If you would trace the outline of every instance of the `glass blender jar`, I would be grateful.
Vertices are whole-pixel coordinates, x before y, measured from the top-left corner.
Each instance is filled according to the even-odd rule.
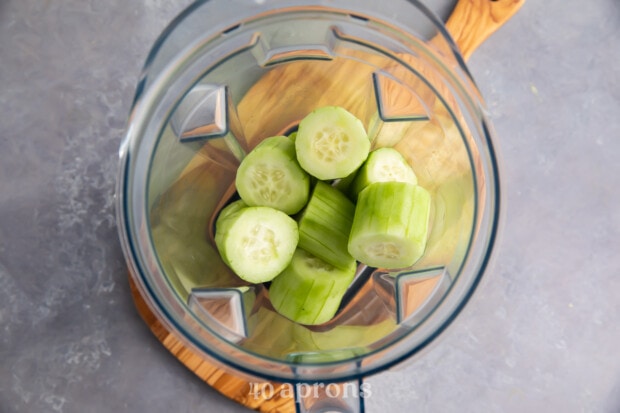
[[[489,31],[489,25],[473,25],[476,36],[459,35],[468,47],[462,54],[443,24],[418,1],[392,0],[383,2],[350,0],[215,0],[195,2],[171,23],[149,54],[130,115],[127,133],[121,147],[117,197],[119,231],[138,309],[163,344],[195,373],[230,398],[261,411],[327,411],[358,412],[364,410],[364,378],[419,354],[454,320],[476,288],[488,264],[499,226],[500,188],[492,130],[484,112],[483,102],[463,59]],[[393,147],[399,151],[413,168],[420,184],[430,191],[432,200],[430,231],[424,256],[410,267],[393,271],[360,266],[335,318],[319,326],[302,326],[278,314],[270,304],[268,286],[248,284],[236,276],[220,258],[213,239],[213,225],[219,211],[235,196],[235,172],[244,156],[264,138],[289,133],[312,110],[326,105],[343,107],[364,122],[374,148]],[[457,7],[480,7],[508,19],[519,1],[478,1]]]

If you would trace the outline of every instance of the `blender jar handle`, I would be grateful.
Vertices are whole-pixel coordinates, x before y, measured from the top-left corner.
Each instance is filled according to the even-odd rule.
[[[446,23],[446,28],[451,35],[458,46],[465,60],[468,60],[471,55],[477,48],[481,44],[516,13],[525,2],[525,0],[458,0],[451,14]]]

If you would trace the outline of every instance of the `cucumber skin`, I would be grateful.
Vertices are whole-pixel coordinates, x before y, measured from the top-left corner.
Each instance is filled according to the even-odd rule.
[[[308,325],[315,325],[322,324],[330,320],[336,313],[345,293],[356,273],[356,263],[352,262],[347,268],[341,269],[329,265],[301,248],[297,248],[289,265],[284,271],[273,280],[269,289],[269,296],[273,307],[280,314],[298,323]],[[310,265],[310,259],[315,263],[321,263],[317,266]]]
[[[324,106],[316,109],[301,120],[295,138],[295,147],[299,164],[311,175],[321,180],[332,180],[346,177],[359,168],[367,157],[371,147],[370,139],[361,121],[345,109],[338,106]],[[328,162],[321,161],[312,155],[314,138],[314,133],[317,128],[316,124],[349,132],[349,138],[354,140],[351,145],[352,149],[338,161]]]
[[[222,239],[229,230],[234,221],[229,219],[232,216],[243,209],[247,208],[248,206],[244,201],[240,199],[230,203],[220,210],[215,223],[214,239],[219,252],[222,259],[229,268],[230,264],[226,256],[227,255],[220,250],[220,245],[217,243],[221,243],[225,240]]]
[[[317,257],[338,268],[348,268],[355,260],[348,251],[348,243],[355,210],[355,206],[346,196],[336,189],[322,181],[317,181],[308,203],[298,220],[299,232],[299,246]]]
[[[393,165],[395,161],[402,165],[407,170],[403,171],[408,175],[403,179],[394,181],[405,182],[417,184],[417,178],[413,170],[401,153],[395,149],[390,147],[384,147],[371,151],[368,157],[362,166],[358,170],[352,184],[349,186],[348,195],[355,203],[359,194],[363,189],[372,183],[381,182],[386,182],[386,180],[380,179],[374,176],[374,168],[379,167],[381,163],[388,162]]]
[[[289,215],[297,213],[304,207],[308,200],[310,189],[310,175],[301,167],[297,161],[294,141],[285,136],[272,136],[261,141],[243,160],[238,168],[235,180],[237,191],[242,200],[249,206],[266,206],[278,209]],[[287,191],[282,193],[278,200],[272,201],[265,200],[255,193],[247,182],[251,180],[251,173],[258,163],[264,163],[268,161],[280,166],[288,172],[289,186]]]
[[[390,269],[406,268],[412,265],[423,256],[428,235],[431,200],[429,192],[421,186],[413,184],[400,182],[370,183],[359,195],[348,245],[348,249],[352,256],[362,263],[372,267]],[[376,257],[368,257],[365,251],[373,241],[398,241],[406,250],[405,254],[398,259],[389,260]]]
[[[218,216],[218,220],[223,220],[227,217],[235,213],[244,208],[248,207],[248,206],[243,200],[239,199],[237,200],[232,202],[227,205],[219,212]]]
[[[337,180],[332,186],[337,189],[344,194],[348,196],[355,202],[355,200],[349,196],[353,184],[361,167],[360,167],[347,176],[343,178]]]
[[[270,207],[243,207],[216,219],[215,243],[221,258],[228,267],[232,269],[235,274],[245,281],[254,284],[272,281],[289,263],[298,244],[299,236],[298,228],[295,221],[283,212]],[[280,261],[268,266],[255,265],[248,268],[246,264],[250,261],[245,251],[238,251],[242,243],[238,236],[239,232],[243,233],[252,224],[261,224],[269,227],[277,219],[277,228],[271,227],[272,232],[281,236],[278,253]],[[250,214],[252,219],[248,222]]]

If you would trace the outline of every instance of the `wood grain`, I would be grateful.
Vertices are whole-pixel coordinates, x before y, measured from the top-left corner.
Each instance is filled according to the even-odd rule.
[[[459,0],[446,23],[446,27],[456,43],[465,59],[468,60],[477,47],[515,14],[525,2],[525,0]]]
[[[266,413],[295,413],[294,399],[290,391],[283,391],[283,383],[269,383],[259,380],[249,380],[238,375],[233,374],[221,368],[213,361],[187,347],[180,338],[163,324],[148,306],[130,274],[129,281],[132,296],[138,313],[156,337],[170,353],[197,376],[219,392],[230,399],[255,410]]]

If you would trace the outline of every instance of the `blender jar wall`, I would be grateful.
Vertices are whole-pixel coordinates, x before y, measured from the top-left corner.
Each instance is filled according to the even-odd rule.
[[[320,380],[343,380],[376,372],[413,354],[430,342],[452,320],[472,292],[486,264],[495,233],[498,205],[497,172],[489,132],[475,88],[460,58],[441,25],[417,2],[317,2],[308,10],[291,1],[239,2],[197,2],[166,31],[149,57],[133,109],[128,134],[122,150],[122,169],[119,180],[119,228],[132,273],[155,313],[191,347],[235,369],[268,378],[287,381]],[[355,98],[349,105],[376,137],[398,134],[403,138],[393,141],[418,167],[419,180],[433,191],[435,210],[428,254],[412,269],[397,274],[369,273],[365,284],[377,307],[388,307],[384,320],[361,329],[375,329],[363,346],[339,345],[324,331],[313,331],[273,316],[253,320],[246,310],[264,299],[263,287],[245,287],[229,273],[206,238],[213,215],[229,193],[238,159],[272,128],[275,132],[290,126],[304,106],[282,105],[290,111],[265,127],[249,128],[252,109],[243,100],[257,81],[272,72],[284,77],[288,68],[308,63],[315,67],[344,63],[368,72],[368,81],[357,90],[368,104],[356,106]],[[209,268],[208,289],[225,288],[229,298],[245,304],[235,317],[229,311],[224,325],[240,318],[244,334],[228,335],[220,320],[201,317],[187,300],[192,287],[202,287],[183,275],[195,274],[198,267]],[[185,101],[200,86],[198,101],[217,107],[207,115],[215,126],[202,139],[184,139],[172,120]],[[261,323],[281,322],[282,330],[303,345],[297,351],[266,353],[265,347],[242,336]],[[382,101],[376,99],[377,85],[394,86],[413,96],[422,112],[388,118],[381,114]],[[424,313],[412,314],[403,299],[413,284],[434,279],[432,300]],[[286,58],[303,26],[286,20],[292,18],[306,20],[306,31],[316,38],[301,37],[304,53],[294,58]],[[329,343],[329,351],[316,352],[317,341]],[[233,74],[244,82],[228,83],[222,76]],[[424,33],[414,33],[412,21],[427,29]],[[364,309],[353,298],[350,312]],[[230,5],[243,3],[246,7],[238,10]],[[336,97],[324,103],[342,103]],[[337,337],[351,336],[349,329]],[[357,327],[343,322],[340,327]],[[175,185],[183,177],[184,186]],[[227,116],[222,126],[222,112]]]

